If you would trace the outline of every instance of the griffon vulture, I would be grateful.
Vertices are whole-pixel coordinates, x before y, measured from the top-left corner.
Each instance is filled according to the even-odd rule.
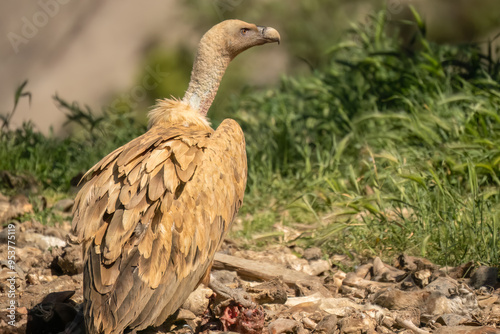
[[[73,240],[82,244],[84,263],[84,309],[85,325],[88,333],[121,333],[127,330],[141,330],[147,327],[160,325],[179,308],[192,291],[203,281],[207,279],[214,256],[242,203],[247,175],[247,169],[244,136],[241,127],[233,120],[225,119],[215,131],[210,126],[206,116],[227,66],[234,57],[250,47],[280,41],[279,33],[274,28],[258,26],[237,20],[228,20],[214,26],[202,38],[199,44],[188,88],[182,100],[160,99],[150,113],[149,131],[112,152],[90,169],[84,177],[86,182],[76,197],[72,227]]]

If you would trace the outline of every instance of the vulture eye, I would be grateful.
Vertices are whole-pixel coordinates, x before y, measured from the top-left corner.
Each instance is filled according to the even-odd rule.
[[[246,35],[247,33],[250,29],[248,28],[241,28],[240,31],[242,35]]]

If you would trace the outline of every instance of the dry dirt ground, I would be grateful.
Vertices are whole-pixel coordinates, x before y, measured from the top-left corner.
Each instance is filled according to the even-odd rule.
[[[425,259],[402,254],[391,263],[384,263],[378,258],[366,260],[349,273],[339,269],[353,267],[347,257],[342,255],[327,256],[318,248],[303,249],[285,245],[278,245],[263,251],[241,250],[234,243],[226,242],[222,250],[217,254],[212,273],[212,283],[225,286],[239,295],[238,303],[225,298],[223,293],[214,294],[211,289],[201,286],[194,292],[175,316],[159,328],[150,328],[142,333],[238,332],[247,334],[270,333],[449,333],[500,333],[500,284],[498,280],[498,268],[480,266],[470,263],[451,268],[440,267]],[[0,333],[60,333],[76,319],[82,303],[82,265],[79,247],[66,244],[72,200],[63,200],[54,205],[66,221],[55,227],[44,226],[36,221],[24,221],[18,217],[32,209],[28,199],[21,195],[11,198],[0,195],[0,325]]]

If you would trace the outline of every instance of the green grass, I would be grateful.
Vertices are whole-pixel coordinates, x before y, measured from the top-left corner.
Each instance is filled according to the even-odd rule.
[[[424,256],[443,264],[455,264],[470,260],[498,265],[500,253],[498,210],[499,206],[500,120],[500,63],[481,53],[477,45],[441,46],[430,44],[424,37],[425,25],[416,18],[420,28],[412,48],[403,49],[397,39],[386,36],[385,17],[383,13],[373,17],[369,25],[353,27],[350,38],[329,48],[330,66],[309,76],[298,78],[284,78],[279,88],[260,94],[252,94],[234,102],[234,111],[246,134],[249,157],[249,183],[244,212],[261,212],[254,219],[273,213],[278,221],[286,211],[287,224],[307,221],[314,224],[314,230],[306,241],[321,245],[331,252],[346,252],[387,257],[403,251]]]
[[[226,112],[238,120],[246,134],[249,169],[247,193],[240,216],[243,220],[243,229],[233,233],[233,237],[243,237],[251,244],[264,245],[269,242],[287,241],[286,228],[301,228],[301,237],[293,242],[306,245],[317,244],[331,254],[342,253],[358,256],[381,256],[387,259],[401,252],[424,256],[437,263],[453,265],[471,260],[497,266],[500,259],[499,223],[500,147],[500,63],[474,45],[449,46],[432,44],[425,38],[425,26],[416,13],[417,33],[409,46],[386,34],[386,19],[383,12],[364,25],[355,25],[344,39],[327,50],[324,68],[302,77],[284,77],[278,87],[261,92],[246,90],[236,98]],[[75,104],[69,104],[59,99],[73,124],[78,123],[74,135],[64,139],[38,134],[28,123],[20,130],[3,130],[0,143],[0,169],[32,176],[46,189],[66,193],[70,190],[70,180],[113,149],[144,131],[144,124],[139,125],[131,112],[107,110],[100,116]]]

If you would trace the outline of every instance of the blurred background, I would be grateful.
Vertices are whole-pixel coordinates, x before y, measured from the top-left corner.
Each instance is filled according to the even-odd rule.
[[[282,37],[282,45],[254,49],[241,55],[234,61],[226,75],[211,112],[216,117],[224,117],[224,104],[246,87],[263,87],[277,84],[281,75],[306,73],[321,67],[327,60],[327,50],[341,38],[353,23],[362,22],[372,13],[378,10],[385,10],[389,20],[394,23],[390,29],[400,32],[403,39],[412,35],[401,21],[412,17],[408,5],[414,6],[425,20],[429,39],[441,43],[465,43],[491,40],[500,33],[500,2],[496,0],[369,0],[302,0],[293,2],[262,0],[200,0],[172,1],[144,0],[140,2],[130,0],[81,2],[66,0],[12,1],[2,1],[0,8],[0,26],[4,37],[0,42],[0,65],[2,76],[0,91],[0,114],[5,117],[13,111],[15,89],[24,81],[29,80],[25,90],[31,92],[31,99],[22,99],[11,119],[10,126],[15,127],[30,119],[42,133],[62,134],[72,130],[64,124],[66,118],[54,98],[55,94],[67,101],[77,101],[98,113],[105,105],[117,109],[133,109],[138,111],[138,121],[144,121],[147,109],[156,98],[173,96],[180,97],[186,89],[196,46],[203,33],[213,25],[224,19],[235,18],[278,29]]]

